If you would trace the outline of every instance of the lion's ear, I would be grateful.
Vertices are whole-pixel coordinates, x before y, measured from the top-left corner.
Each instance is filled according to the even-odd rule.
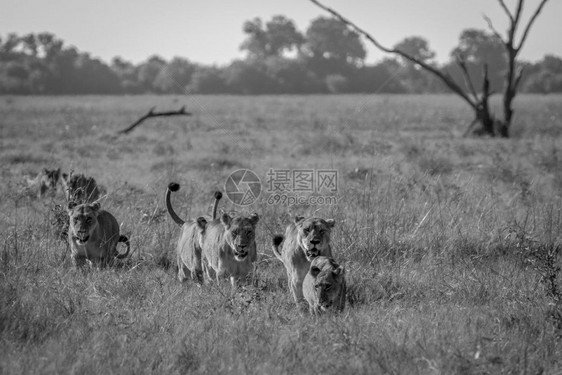
[[[76,202],[72,201],[69,201],[67,207],[67,211],[69,211],[69,212],[73,210],[78,204]]]
[[[223,214],[220,219],[223,225],[227,228],[229,227],[232,221],[232,219],[227,213],[223,213]]]
[[[205,229],[207,224],[207,220],[203,217],[199,217],[196,222],[198,227],[202,233]]]
[[[320,273],[321,269],[315,266],[311,266],[310,270],[310,274],[314,277],[315,277]]]
[[[99,201],[96,201],[91,204],[91,208],[95,211],[99,211],[101,207],[101,205]]]
[[[329,219],[325,220],[325,221],[329,228],[333,228],[335,224],[335,220],[333,219]]]
[[[259,222],[259,217],[257,213],[253,213],[248,219],[249,219],[251,224],[254,226]]]
[[[68,174],[66,173],[62,173],[62,179],[66,182],[68,179]]]
[[[294,221],[295,224],[297,224],[304,220],[306,218],[303,216],[295,216]]]

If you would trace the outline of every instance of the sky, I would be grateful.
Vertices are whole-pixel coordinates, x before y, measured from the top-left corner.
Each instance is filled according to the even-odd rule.
[[[245,37],[241,28],[245,21],[258,17],[267,22],[272,16],[281,14],[293,20],[303,34],[313,18],[329,15],[308,0],[137,0],[0,0],[0,38],[13,31],[19,35],[48,31],[82,51],[108,62],[116,55],[137,64],[155,54],[168,60],[175,56],[185,57],[194,62],[223,65],[244,56],[239,47]],[[507,17],[496,0],[321,0],[324,4],[334,8],[375,37],[382,44],[390,47],[409,36],[421,36],[429,41],[430,48],[436,52],[438,61],[443,62],[449,58],[450,51],[457,45],[460,32],[467,28],[488,29],[483,14],[491,18],[497,30],[504,33],[507,27]],[[538,61],[547,53],[562,57],[562,21],[562,0],[550,0],[536,22],[520,54],[523,60]],[[385,56],[365,41],[369,63],[378,61]],[[523,19],[528,19],[540,0],[527,0]],[[512,10],[516,0],[504,0]]]

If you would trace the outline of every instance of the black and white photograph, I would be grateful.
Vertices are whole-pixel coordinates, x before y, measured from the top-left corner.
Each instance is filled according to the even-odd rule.
[[[0,0],[0,374],[239,374],[243,375],[312,374],[562,374],[562,39],[562,0],[204,0],[128,1]]]

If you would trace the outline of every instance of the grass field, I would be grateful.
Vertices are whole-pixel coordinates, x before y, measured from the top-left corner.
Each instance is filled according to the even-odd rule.
[[[59,373],[96,374],[127,373],[352,374],[560,373],[562,369],[562,277],[559,270],[562,229],[562,96],[520,96],[516,101],[516,113],[511,140],[461,138],[473,115],[459,99],[451,96],[289,96],[239,97],[233,96],[93,97],[0,97],[0,374]],[[197,286],[192,282],[180,283],[176,278],[174,248],[179,229],[165,211],[163,198],[168,182],[177,180],[182,187],[172,200],[183,218],[210,215],[213,190],[223,190],[227,175],[240,168],[249,168],[259,175],[265,188],[269,169],[332,169],[338,171],[337,205],[289,207],[269,204],[266,190],[251,207],[236,206],[224,198],[220,206],[227,211],[259,213],[257,270],[245,288],[233,294],[227,281]],[[26,185],[26,178],[46,166],[90,174],[109,191],[103,206],[115,215],[132,244],[133,256],[121,268],[76,270],[71,266],[67,248],[52,232],[53,205],[65,201],[62,196],[40,199]],[[336,219],[332,239],[336,260],[345,265],[349,289],[345,313],[317,318],[299,315],[289,294],[284,266],[271,255],[271,235],[281,232],[297,213]],[[127,135],[115,135],[155,105],[159,111],[186,107],[194,116],[149,120]]]

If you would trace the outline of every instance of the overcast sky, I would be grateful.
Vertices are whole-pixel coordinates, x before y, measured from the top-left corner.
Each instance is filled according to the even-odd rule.
[[[130,0],[0,0],[0,36],[4,37],[10,32],[22,33],[50,31],[66,42],[107,62],[116,55],[137,63],[156,53],[168,60],[175,55],[185,57],[195,62],[225,64],[238,57],[242,57],[239,47],[244,38],[242,27],[244,21],[258,17],[267,22],[273,15],[282,14],[295,21],[299,31],[304,32],[313,18],[328,15],[308,0]],[[457,42],[461,30],[471,27],[487,29],[482,15],[486,14],[493,20],[497,29],[503,32],[507,26],[506,17],[496,0],[323,0],[324,4],[331,6],[369,32],[383,44],[391,46],[406,37],[416,35],[426,38],[440,61],[446,60]],[[534,27],[521,54],[523,59],[536,61],[548,53],[562,56],[562,0],[550,0]],[[369,62],[380,60],[383,55],[367,44]],[[526,21],[539,0],[528,0],[525,15]],[[505,0],[507,4],[513,6],[516,0]]]

